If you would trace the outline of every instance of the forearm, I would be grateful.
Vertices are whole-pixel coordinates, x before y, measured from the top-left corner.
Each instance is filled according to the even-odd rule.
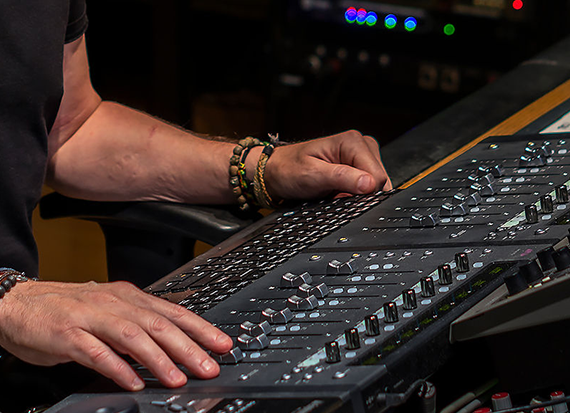
[[[51,155],[48,170],[48,183],[55,189],[69,196],[95,200],[163,200],[198,203],[225,203],[236,202],[232,193],[228,174],[229,160],[235,144],[202,138],[148,115],[115,103],[103,101],[75,133]]]

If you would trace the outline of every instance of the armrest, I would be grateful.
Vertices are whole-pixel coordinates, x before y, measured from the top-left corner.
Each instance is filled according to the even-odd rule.
[[[211,245],[216,245],[259,219],[263,215],[256,213],[244,215],[237,207],[208,206],[181,204],[166,202],[101,202],[81,200],[67,197],[57,193],[50,193],[40,200],[40,215],[43,219],[66,218],[75,218],[97,222],[105,235],[106,246],[108,277],[111,281],[122,279],[132,282],[140,287],[145,287],[161,277],[181,266],[193,258],[195,241],[199,240]]]
[[[154,201],[142,202],[108,202],[88,201],[66,197],[58,193],[50,193],[40,200],[40,215],[43,219],[66,218],[74,218],[94,221],[100,224],[126,228],[140,229],[178,235],[216,245],[259,219],[263,215],[256,213],[245,215],[236,207],[193,205]]]

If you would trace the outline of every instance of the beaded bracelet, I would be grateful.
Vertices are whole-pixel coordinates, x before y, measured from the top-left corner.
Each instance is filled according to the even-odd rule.
[[[250,150],[254,147],[264,145],[258,138],[248,137],[239,141],[237,146],[234,148],[232,157],[230,159],[229,175],[230,179],[229,181],[233,192],[237,199],[240,210],[244,211],[248,211],[252,209],[252,205],[255,198],[251,191],[251,183],[246,179],[245,160]]]
[[[2,267],[0,270],[0,300],[8,292],[19,282],[26,282],[30,280],[38,280],[32,277],[33,278],[26,277],[24,273],[15,270],[11,268]]]

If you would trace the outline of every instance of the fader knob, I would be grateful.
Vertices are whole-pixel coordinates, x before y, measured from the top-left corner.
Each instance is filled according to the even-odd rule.
[[[281,288],[295,288],[305,283],[309,284],[313,281],[311,275],[307,272],[300,274],[294,274],[288,272],[282,276],[280,283]]]
[[[261,312],[261,317],[260,322],[266,321],[272,324],[285,324],[293,319],[293,314],[289,308],[285,308],[278,311],[271,308],[267,308]]]
[[[546,195],[541,196],[540,200],[541,212],[544,214],[549,214],[553,212],[554,210],[554,206],[552,197],[548,194],[544,194]]]
[[[452,283],[453,279],[451,267],[449,264],[445,264],[438,266],[439,285],[448,285]]]
[[[552,256],[556,266],[557,270],[560,271],[570,268],[570,250],[566,245],[554,252]]]
[[[455,260],[456,268],[457,272],[461,273],[468,272],[470,267],[469,262],[469,258],[466,252],[455,253]]]
[[[555,187],[555,191],[556,201],[557,204],[563,204],[568,203],[569,199],[568,189],[566,185],[560,185]]]
[[[383,305],[384,315],[384,319],[386,323],[395,323],[399,321],[399,318],[396,304],[393,302],[388,302]]]
[[[261,334],[269,335],[272,331],[272,326],[266,321],[256,324],[249,321],[244,321],[240,326],[240,330],[244,331],[247,334],[251,336],[257,336]]]
[[[548,247],[538,252],[537,253],[537,257],[543,272],[546,272],[555,268],[555,263],[553,257],[555,251],[553,247]]]
[[[529,155],[522,155],[519,160],[519,167],[523,168],[530,167],[544,166],[546,163],[546,161],[544,157],[540,155],[533,155],[527,154]]]
[[[402,295],[403,303],[403,308],[406,310],[413,310],[417,308],[417,303],[416,294],[414,290],[415,289],[408,289],[403,291]]]
[[[515,274],[504,277],[504,281],[507,288],[510,296],[512,296],[518,293],[527,289],[528,285],[526,281],[520,272],[513,273]]]
[[[243,350],[259,350],[267,348],[269,344],[269,338],[264,334],[260,334],[259,336],[253,337],[246,334],[241,334],[237,339],[237,346]]]
[[[366,335],[371,336],[376,336],[380,334],[380,324],[378,318],[375,314],[371,314],[371,315],[366,316],[364,320],[365,321]]]
[[[337,363],[341,361],[340,348],[337,341],[332,341],[325,343],[326,362],[329,363]]]
[[[452,217],[463,216],[467,215],[467,205],[465,202],[454,204],[449,202],[445,202],[440,209],[440,216],[445,217]]]
[[[356,328],[352,328],[345,330],[346,349],[352,350],[360,348],[360,339],[358,331]]]
[[[480,204],[482,200],[481,195],[477,192],[471,193],[469,194],[461,192],[456,193],[453,198],[453,203],[456,204],[465,203],[469,206],[476,206]]]
[[[526,222],[529,224],[533,224],[537,223],[539,219],[537,210],[536,205],[532,204],[525,206],[525,214]]]
[[[329,292],[328,285],[321,283],[315,286],[307,284],[303,284],[299,286],[297,291],[297,295],[303,297],[307,297],[312,295],[318,298],[323,298],[327,296]]]
[[[301,297],[294,295],[287,299],[287,307],[293,311],[299,311],[310,310],[314,309],[318,307],[318,302],[317,298],[313,295],[306,297]]]
[[[536,261],[532,261],[525,264],[520,267],[519,271],[529,285],[543,279],[544,275],[540,267]]]
[[[425,277],[420,278],[421,296],[424,297],[431,297],[435,295],[435,286],[433,278],[429,276]]]

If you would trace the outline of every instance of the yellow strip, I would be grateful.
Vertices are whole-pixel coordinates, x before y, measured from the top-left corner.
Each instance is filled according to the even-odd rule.
[[[570,79],[564,83],[543,96],[513,115],[460,149],[438,162],[415,177],[400,186],[400,189],[405,189],[417,182],[436,170],[467,151],[472,148],[485,139],[490,136],[495,136],[512,135],[570,98]]]

